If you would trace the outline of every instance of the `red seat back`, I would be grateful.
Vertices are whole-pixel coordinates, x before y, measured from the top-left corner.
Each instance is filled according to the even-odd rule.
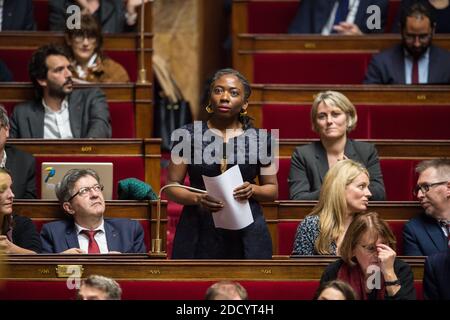
[[[49,29],[49,15],[48,0],[33,0],[33,8],[34,18],[37,26],[37,30],[42,31],[50,30]]]
[[[247,27],[248,33],[287,33],[290,24],[293,20],[298,9],[299,1],[286,2],[272,1],[257,2],[253,1],[254,2],[248,2],[248,25]]]
[[[373,53],[357,52],[335,52],[331,53],[317,52],[307,52],[305,53],[255,53],[253,56],[254,83],[295,84],[362,84],[366,70]]]
[[[2,49],[0,52],[0,59],[3,60],[13,74],[13,80],[16,82],[29,82],[30,80],[28,74],[28,64],[35,49]],[[135,82],[137,78],[137,52],[133,51],[109,51],[105,51],[106,55],[122,65],[127,71],[132,82]]]

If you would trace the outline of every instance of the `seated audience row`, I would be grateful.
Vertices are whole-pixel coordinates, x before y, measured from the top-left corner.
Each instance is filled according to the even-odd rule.
[[[297,13],[289,28],[289,33],[317,34],[328,35],[332,34],[353,35],[380,33],[385,31],[387,20],[389,4],[389,0],[363,0],[359,1],[351,0],[339,0],[335,1],[323,0],[301,0]],[[419,3],[430,11],[437,22],[436,32],[441,33],[450,33],[450,4],[448,0],[402,0],[392,30],[394,32],[399,32],[399,21],[404,13],[415,3]]]
[[[49,20],[49,26],[51,31],[62,31],[66,28],[67,22],[71,15],[77,12],[81,12],[92,15],[99,22],[106,33],[117,33],[129,31],[136,31],[137,15],[137,10],[143,0],[111,0],[107,1],[93,0],[48,0]],[[3,0],[0,4],[0,12],[3,13],[0,20],[0,31],[21,31],[31,31],[36,29],[36,25],[34,20],[33,5],[33,0],[23,0],[19,1],[13,0]],[[68,7],[76,5],[78,7],[78,11]]]

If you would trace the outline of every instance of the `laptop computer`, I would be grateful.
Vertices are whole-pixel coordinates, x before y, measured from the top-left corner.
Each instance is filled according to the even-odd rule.
[[[113,180],[113,163],[107,162],[43,162],[41,165],[41,199],[56,199],[55,188],[56,184],[60,182],[69,169],[93,169],[99,175],[101,184],[103,184],[104,188],[103,193],[105,200],[112,200]]]

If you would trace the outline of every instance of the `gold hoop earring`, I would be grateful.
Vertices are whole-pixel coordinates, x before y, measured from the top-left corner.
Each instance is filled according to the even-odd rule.
[[[210,104],[208,104],[205,109],[206,109],[206,110],[208,114],[212,114],[213,112],[213,110]]]
[[[242,116],[246,116],[247,114],[247,110],[246,109],[242,109],[240,112],[241,117]]]

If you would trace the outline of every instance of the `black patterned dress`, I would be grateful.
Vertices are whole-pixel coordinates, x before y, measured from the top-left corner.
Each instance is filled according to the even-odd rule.
[[[198,206],[184,206],[176,231],[173,247],[172,259],[272,259],[272,241],[259,203],[251,198],[249,202],[254,222],[242,230],[228,230],[215,228],[211,212]],[[230,168],[238,163],[244,181],[255,183],[255,178],[259,175],[261,167],[269,166],[271,162],[259,152],[255,152],[255,145],[257,141],[257,149],[270,148],[270,134],[266,137],[262,135],[262,130],[250,128],[242,135],[229,140],[227,144],[223,143],[222,137],[214,134],[208,128],[206,122],[196,122],[180,128],[185,131],[182,139],[172,139],[176,142],[172,148],[172,154],[182,155],[184,159],[190,160],[188,171],[191,186],[200,189],[205,189],[202,175],[213,177],[221,174],[221,163],[217,161],[211,163],[213,159],[223,159],[224,150],[229,149],[226,153],[227,163],[227,168]],[[178,153],[181,143],[190,148],[190,151],[184,150]],[[212,150],[211,146],[212,142],[221,147]],[[245,143],[242,139],[245,134]],[[241,163],[244,158],[246,163]],[[192,137],[196,137],[196,143]]]

